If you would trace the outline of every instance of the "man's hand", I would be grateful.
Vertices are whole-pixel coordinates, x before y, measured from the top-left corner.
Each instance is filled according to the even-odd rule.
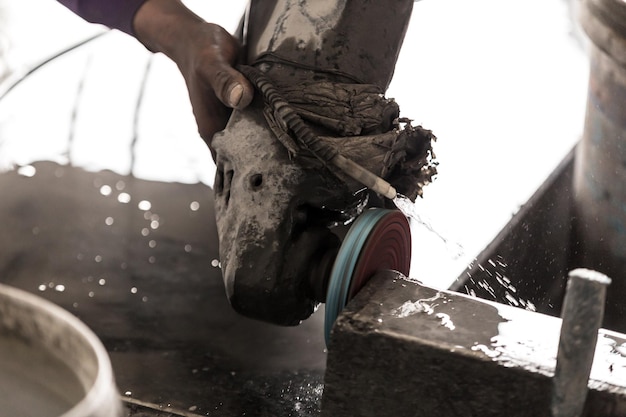
[[[220,26],[206,22],[184,6],[180,0],[147,0],[136,13],[133,23],[136,37],[149,49],[155,52],[163,52],[176,63],[186,82],[190,98],[200,135],[210,145],[213,135],[224,128],[232,108],[241,109],[245,107],[251,102],[254,90],[248,80],[232,67],[238,59],[239,42]]]

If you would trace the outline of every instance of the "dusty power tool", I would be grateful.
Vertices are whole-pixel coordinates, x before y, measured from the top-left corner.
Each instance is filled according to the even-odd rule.
[[[361,213],[346,235],[339,249],[330,248],[318,258],[308,277],[314,300],[326,303],[325,328],[325,337],[328,344],[331,327],[339,313],[350,299],[354,297],[372,275],[379,269],[394,269],[408,276],[410,266],[411,252],[411,240],[409,224],[405,216],[399,210],[371,209]],[[398,196],[397,191],[391,184],[344,156],[318,137],[308,126],[263,73],[252,67],[240,66],[239,70],[248,77],[259,90],[267,105],[275,113],[274,117],[286,126],[289,131],[293,132],[294,140],[304,144],[311,153],[325,163],[334,165],[347,175],[372,191],[390,200],[395,200]],[[280,141],[290,141],[292,137],[280,139],[282,133],[277,133]]]
[[[414,200],[436,172],[431,148],[432,132],[399,118],[399,105],[383,96],[391,78],[413,6],[413,0],[394,0],[390,5],[358,0],[352,1],[296,2],[278,0],[273,2],[251,2],[243,30],[247,66],[239,67],[258,89],[255,99],[247,109],[234,112],[225,130],[214,137],[211,145],[216,158],[215,200],[222,269],[227,294],[234,309],[249,317],[283,325],[296,325],[313,313],[320,302],[327,302],[327,334],[339,311],[377,268],[391,268],[407,274],[410,261],[410,234],[407,220],[400,212],[391,210],[396,191]],[[355,221],[341,243],[345,225]]]

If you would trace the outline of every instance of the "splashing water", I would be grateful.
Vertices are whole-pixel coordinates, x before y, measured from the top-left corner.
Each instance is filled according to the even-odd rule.
[[[500,255],[496,255],[494,259],[489,258],[483,263],[479,263],[476,258],[469,262],[465,273],[472,285],[486,292],[492,299],[502,303],[532,311],[536,311],[536,307],[530,299],[522,298],[517,289],[506,275],[506,269],[508,265]],[[428,230],[442,242],[454,261],[465,255],[465,251],[462,245],[447,238],[436,230],[431,223],[419,213],[417,205],[407,197],[401,194],[397,194],[393,201],[397,208],[408,218]],[[468,288],[465,284],[465,291],[468,295],[477,296],[474,288]],[[474,277],[474,271],[483,278]]]
[[[398,193],[392,201],[396,206],[406,217],[422,226],[435,235],[445,246],[447,250],[451,255],[454,260],[461,258],[465,253],[463,246],[457,242],[452,241],[444,236],[442,234],[435,230],[430,221],[426,219],[419,213],[416,205],[407,197],[399,193]]]

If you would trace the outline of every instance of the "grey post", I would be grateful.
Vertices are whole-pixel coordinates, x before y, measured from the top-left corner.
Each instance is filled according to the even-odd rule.
[[[576,417],[581,415],[584,407],[588,389],[588,382],[597,342],[598,332],[603,319],[607,285],[611,284],[611,279],[601,273],[586,269],[576,269],[570,272],[562,310],[562,322],[553,387],[551,410],[552,417]]]

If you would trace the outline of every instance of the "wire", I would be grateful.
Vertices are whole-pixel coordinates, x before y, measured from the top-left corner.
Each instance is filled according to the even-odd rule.
[[[0,94],[0,102],[14,89],[34,73],[49,63],[62,56],[74,50],[99,38],[111,32],[111,30],[107,30],[96,34],[68,47],[49,57],[44,60],[30,69],[10,85],[9,85],[5,91]]]

